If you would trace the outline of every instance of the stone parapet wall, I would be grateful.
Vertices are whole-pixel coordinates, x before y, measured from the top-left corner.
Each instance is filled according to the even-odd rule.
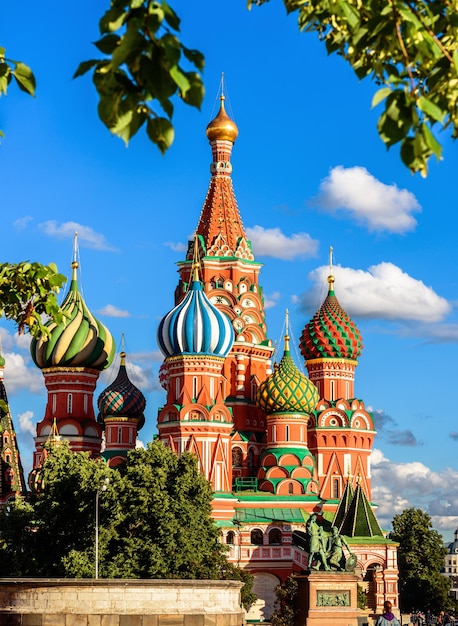
[[[0,579],[0,626],[241,626],[245,612],[240,606],[240,593],[241,583],[234,581],[152,580],[30,579]]]

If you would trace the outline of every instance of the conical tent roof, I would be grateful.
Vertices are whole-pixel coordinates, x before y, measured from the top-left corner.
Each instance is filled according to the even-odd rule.
[[[379,536],[384,537],[383,532],[378,522],[370,504],[360,484],[358,484],[349,507],[340,527],[339,532],[344,535],[351,537],[368,537]]]

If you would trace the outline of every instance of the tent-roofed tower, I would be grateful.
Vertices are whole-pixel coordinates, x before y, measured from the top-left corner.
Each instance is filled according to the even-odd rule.
[[[253,475],[254,462],[258,459],[261,449],[261,442],[266,429],[265,417],[255,404],[255,397],[258,386],[271,372],[271,361],[273,349],[267,335],[263,294],[259,282],[261,264],[256,262],[239,213],[232,182],[231,152],[239,130],[225,111],[225,95],[221,94],[219,112],[209,124],[206,132],[212,150],[211,177],[207,194],[196,230],[196,238],[200,263],[200,276],[206,294],[212,303],[229,318],[235,333],[235,341],[224,365],[224,373],[228,383],[226,390],[226,404],[232,408],[237,452],[240,458],[233,476],[244,476]],[[186,259],[179,263],[180,280],[175,293],[175,303],[180,302],[186,293],[190,282],[195,242],[190,241]]]
[[[7,394],[4,382],[4,377],[5,359],[2,354],[0,345],[0,435],[1,439],[0,444],[0,504],[3,504],[12,498],[17,495],[25,495],[26,489],[23,470],[13,422],[8,402]]]
[[[144,412],[146,405],[145,395],[131,382],[126,367],[126,353],[124,349],[124,337],[123,335],[118,374],[114,380],[99,396],[97,403],[99,411],[98,420],[105,433],[105,449],[101,452],[109,466],[116,466],[124,461],[128,451],[136,447],[137,433],[144,426],[145,420]]]
[[[371,476],[370,457],[375,433],[372,415],[367,411],[363,400],[355,397],[354,384],[354,374],[363,345],[361,335],[356,325],[339,303],[334,291],[335,279],[332,272],[332,246],[330,252],[330,272],[328,278],[328,293],[323,303],[310,321],[306,324],[301,337],[301,349],[311,381],[319,388],[320,400],[311,417],[309,428],[309,448],[316,457],[320,484],[320,497],[327,501],[330,508],[337,507],[345,488],[346,481],[351,480],[354,488],[358,478],[369,498],[371,494]]]
[[[115,346],[112,336],[106,327],[94,317],[88,308],[79,290],[77,271],[79,265],[77,261],[77,234],[75,234],[72,266],[72,277],[69,290],[61,306],[65,316],[59,324],[51,320],[46,324],[49,333],[32,340],[30,348],[32,358],[37,366],[42,370],[48,394],[44,418],[37,426],[37,434],[35,441],[34,467],[40,466],[43,459],[43,446],[55,426],[60,436],[68,440],[73,451],[87,451],[94,455],[99,455],[101,443],[101,428],[95,417],[93,405],[93,395],[100,372],[109,366],[114,356]]]
[[[233,425],[231,409],[224,404],[226,381],[222,371],[225,360],[233,342],[234,333],[228,317],[210,302],[199,279],[199,263],[197,252],[193,264],[193,278],[185,297],[162,319],[157,332],[158,345],[165,357],[165,366],[167,373],[167,398],[165,406],[159,410],[158,423],[159,438],[179,454],[186,452],[194,453],[197,457],[200,470],[211,483],[214,491],[229,494],[232,488],[231,453],[231,436]]]
[[[307,445],[307,426],[310,413],[315,407],[318,400],[318,393],[314,384],[298,370],[291,356],[289,343],[288,312],[286,312],[286,333],[284,339],[284,352],[280,363],[274,367],[274,371],[260,386],[257,393],[257,404],[267,416],[267,445],[261,455],[258,472],[258,489],[278,495],[317,495],[319,490],[316,478],[315,461]]]

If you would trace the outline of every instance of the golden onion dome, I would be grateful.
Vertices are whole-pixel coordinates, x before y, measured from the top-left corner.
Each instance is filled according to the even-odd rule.
[[[206,130],[206,134],[210,142],[218,140],[225,140],[234,143],[238,135],[238,127],[230,118],[226,112],[224,105],[225,96],[223,94],[220,98],[220,109],[217,115],[208,125]]]

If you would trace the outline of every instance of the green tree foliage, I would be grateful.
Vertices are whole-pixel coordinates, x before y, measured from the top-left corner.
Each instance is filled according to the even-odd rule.
[[[393,520],[393,528],[389,538],[399,543],[398,556],[400,587],[400,605],[402,611],[409,612],[413,609],[422,610],[430,610],[436,613],[448,605],[449,601],[448,594],[450,587],[450,581],[440,573],[443,566],[446,552],[441,535],[433,529],[430,516],[420,509],[410,508],[395,516]]]
[[[180,21],[177,15],[165,0],[111,0],[110,8],[101,19],[99,25],[102,38],[94,44],[105,57],[98,60],[91,60],[81,63],[75,74],[75,78],[93,69],[93,80],[99,96],[98,114],[100,118],[110,131],[123,139],[127,145],[132,136],[146,123],[146,131],[151,141],[156,144],[163,154],[170,146],[175,135],[171,120],[174,108],[171,97],[177,95],[187,104],[200,108],[204,93],[202,81],[200,74],[204,66],[203,54],[184,46],[177,36],[180,28]],[[186,71],[182,61],[199,71]]]
[[[7,94],[8,87],[13,80],[21,90],[33,96],[35,92],[36,83],[35,78],[31,70],[28,66],[21,62],[10,59],[6,56],[6,50],[2,47],[0,47],[0,96]],[[3,137],[3,133],[0,129],[0,136]]]
[[[219,532],[211,517],[211,501],[213,494],[210,484],[199,471],[195,456],[186,453],[179,457],[157,440],[146,448],[130,451],[127,464],[120,469],[121,478],[117,491],[118,512],[111,520],[112,530],[104,551],[105,557],[101,566],[101,573],[107,577],[150,578],[195,578],[202,579],[219,578],[221,569],[226,563],[225,548],[219,540]]]
[[[27,261],[15,264],[6,263],[0,264],[0,315],[16,323],[20,334],[28,330],[33,336],[46,335],[48,331],[43,322],[42,316],[51,317],[60,323],[63,313],[58,305],[56,297],[66,280],[65,276],[58,273],[57,267],[52,263],[46,266],[39,263],[32,263]]]
[[[271,618],[271,626],[294,626],[296,620],[298,592],[298,582],[293,574],[286,579],[286,581],[277,586],[275,590],[277,597],[275,605],[277,609]]]
[[[94,545],[94,511],[95,491],[107,475],[111,476],[111,472],[104,464],[91,461],[87,453],[72,453],[66,441],[62,441],[58,445],[48,444],[47,458],[40,476],[43,491],[32,495],[29,501],[18,499],[0,514],[0,576],[68,576],[68,569],[65,559],[72,550],[86,550],[93,555]]]
[[[116,469],[109,469],[103,461],[92,461],[86,453],[72,453],[66,441],[48,444],[47,456],[37,482],[42,488],[33,494],[28,502],[18,499],[0,513],[0,576],[95,577],[95,500],[99,490],[99,573],[102,578],[176,578],[199,579],[234,579],[243,581],[242,599],[247,607],[255,598],[251,590],[254,577],[226,561],[226,548],[219,540],[220,534],[211,517],[211,501],[213,494],[210,484],[199,472],[195,456],[186,453],[179,457],[157,440],[144,449],[131,450],[125,464]]]
[[[434,155],[440,159],[442,148],[435,132],[448,129],[455,140],[458,134],[458,4],[446,0],[283,0],[287,12],[297,14],[299,29],[304,32],[313,32],[323,41],[329,54],[336,53],[349,63],[360,79],[371,78],[379,88],[372,99],[372,107],[383,103],[384,108],[377,125],[379,135],[389,149],[398,143],[402,160],[413,171],[426,175],[429,159]],[[99,26],[102,38],[94,44],[105,57],[82,62],[75,73],[75,78],[91,70],[99,97],[98,114],[107,127],[126,142],[144,125],[149,138],[164,153],[171,144],[175,135],[172,123],[173,99],[178,97],[187,104],[200,107],[204,92],[201,75],[204,65],[203,55],[199,51],[186,48],[178,38],[180,19],[165,0],[111,0],[110,7],[101,18]],[[3,51],[0,65],[0,95],[13,76],[23,90],[33,93],[34,80],[29,68],[18,62],[6,62]],[[268,0],[247,0],[248,7],[265,4]],[[182,61],[193,69],[186,70]]]
[[[325,43],[328,54],[337,53],[350,64],[360,79],[370,77],[380,88],[374,96],[372,106],[384,102],[384,110],[378,119],[378,133],[388,148],[399,143],[402,161],[413,171],[426,175],[429,158],[433,155],[440,159],[441,146],[433,132],[433,128],[441,129],[449,128],[454,139],[458,137],[458,11],[456,2],[445,0],[345,0],[284,0],[287,13],[298,13],[298,24],[301,31],[315,33]],[[269,0],[248,0],[248,5],[259,5]]]

